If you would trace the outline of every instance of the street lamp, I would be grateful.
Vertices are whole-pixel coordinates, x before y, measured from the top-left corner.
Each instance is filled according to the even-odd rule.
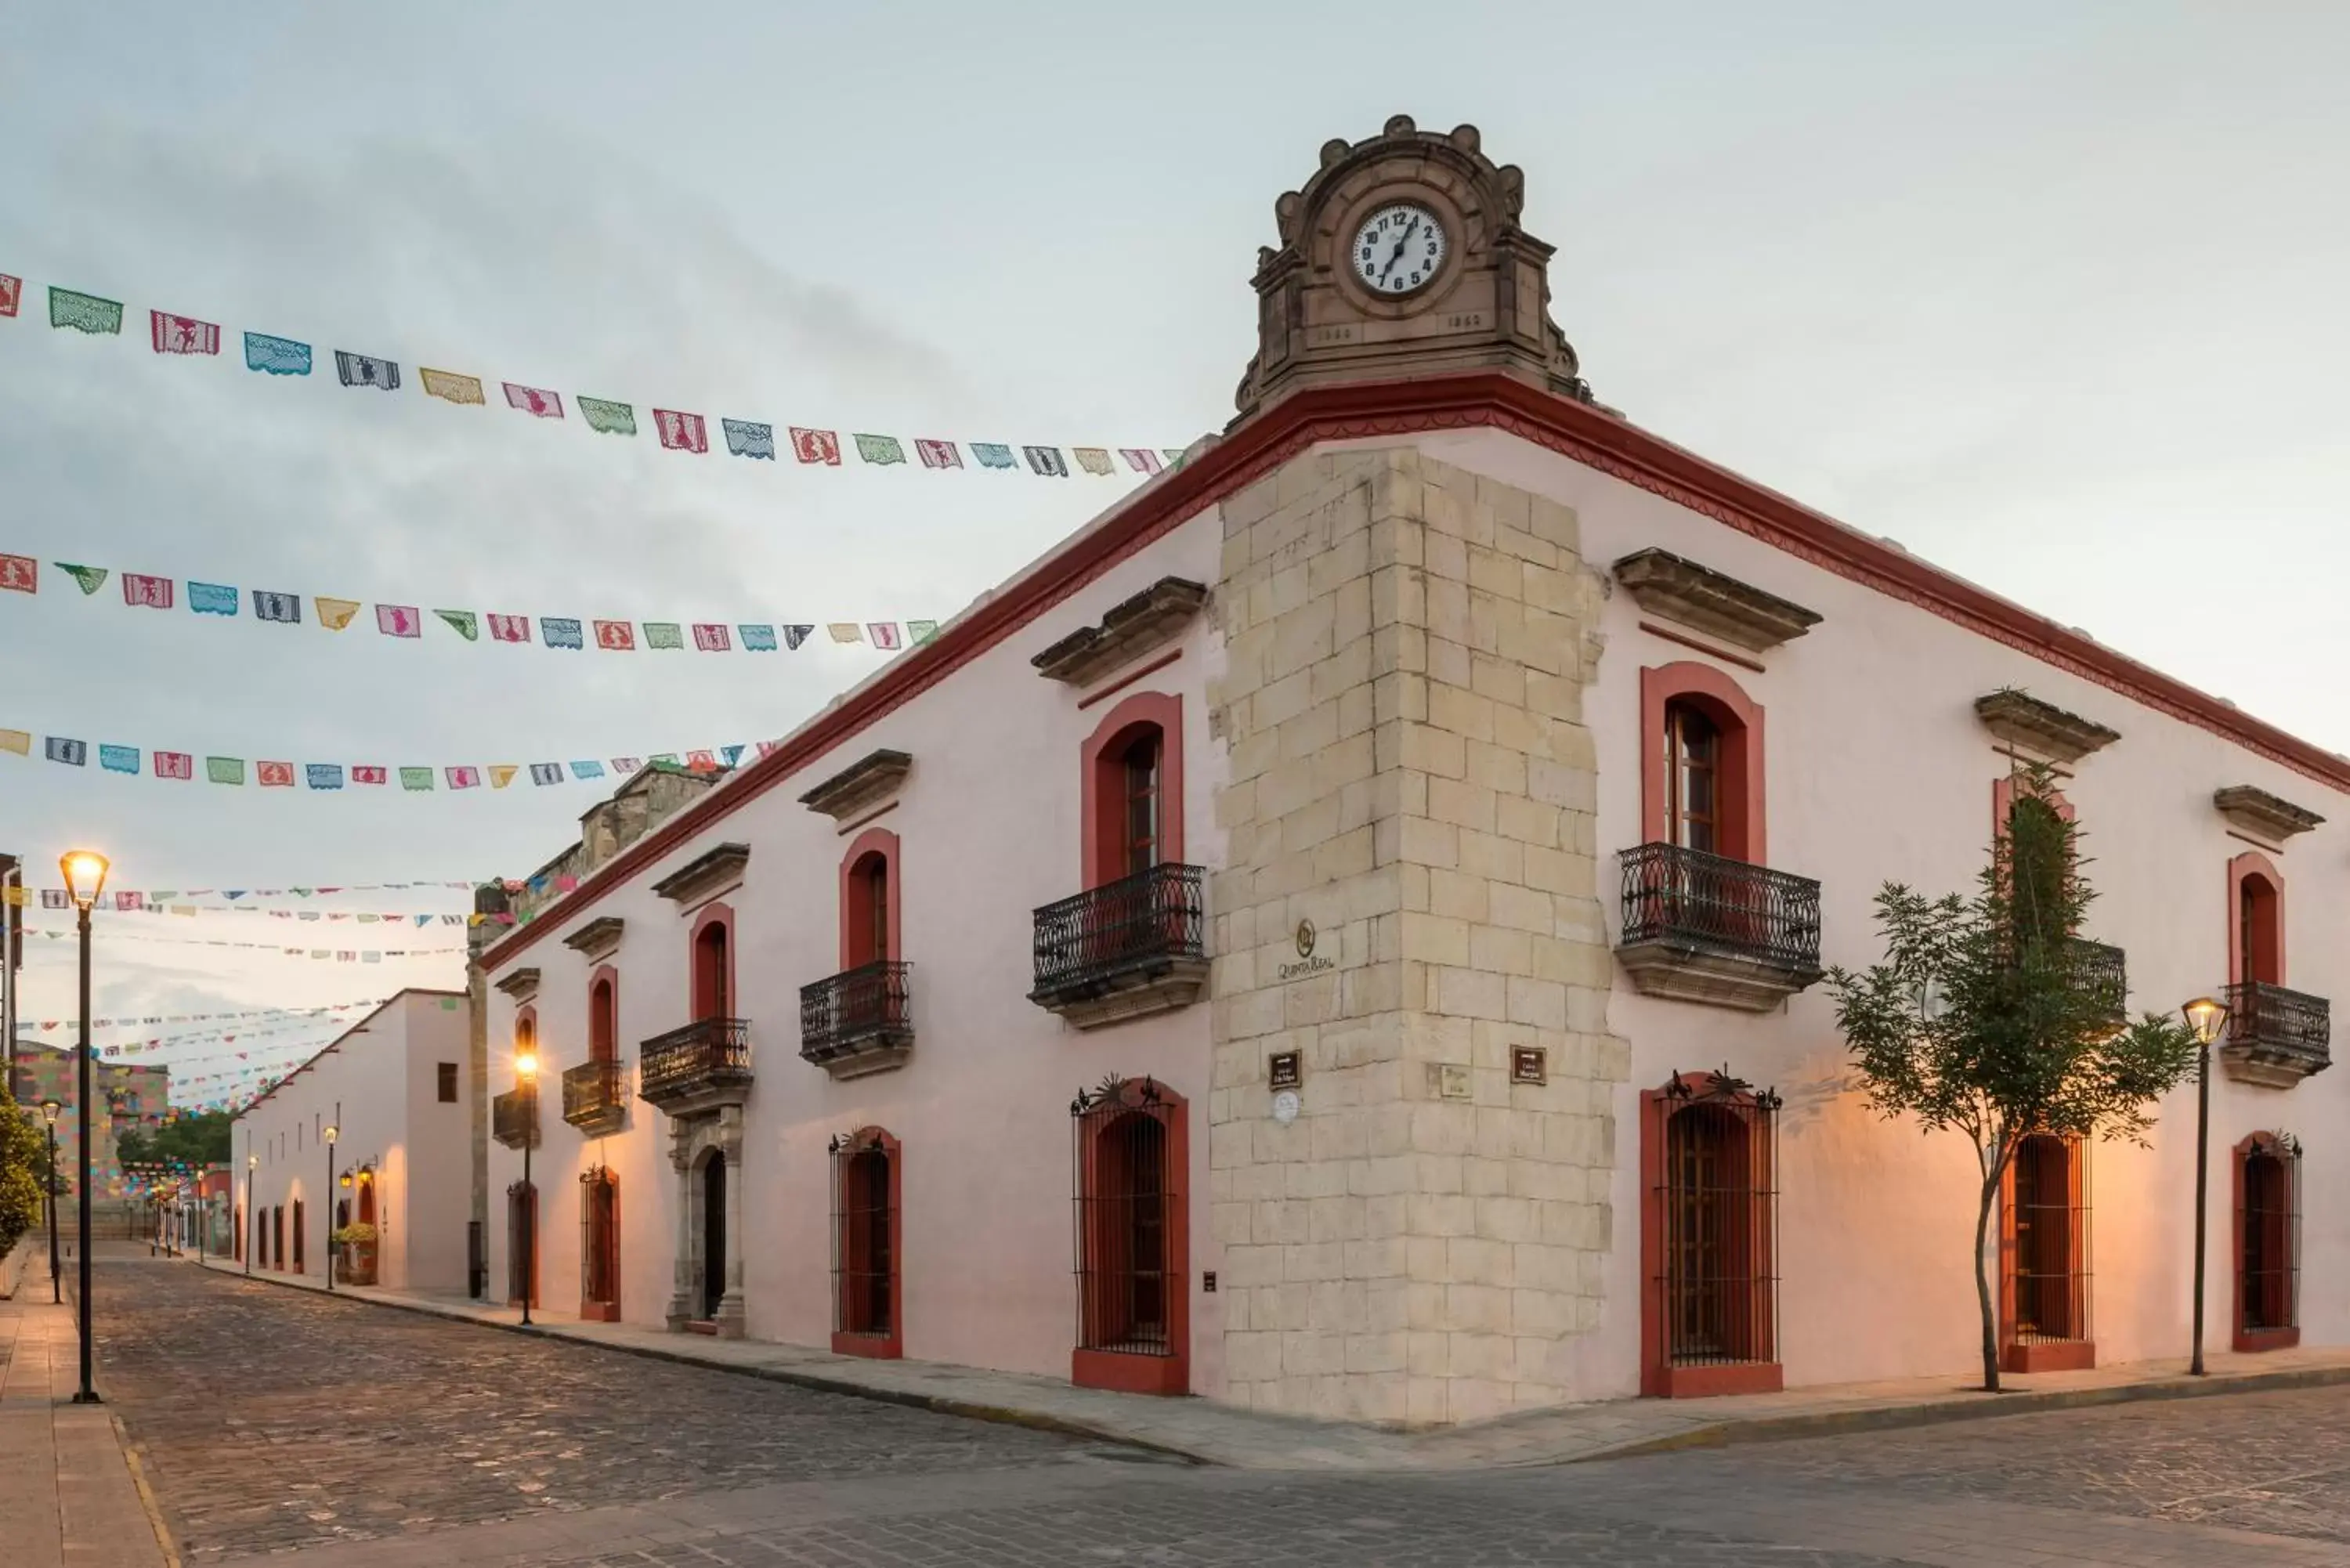
[[[249,1278],[252,1272],[254,1253],[257,1244],[257,1231],[255,1204],[257,1176],[258,1158],[252,1150],[252,1131],[248,1127],[248,1169],[244,1231],[244,1272]]]
[[[339,1132],[337,1126],[330,1124],[325,1127],[323,1136],[327,1152],[328,1180],[320,1199],[322,1220],[328,1231],[325,1253],[326,1289],[331,1293],[334,1288],[335,1243],[333,1238],[332,1194],[335,1187],[334,1147]]]
[[[539,1062],[534,1050],[525,1049],[515,1054],[514,1064],[521,1091],[525,1095],[526,1119],[523,1137],[522,1251],[521,1267],[522,1325],[532,1324],[531,1310],[536,1277],[536,1195],[531,1178],[531,1152],[536,1131],[536,1082]]]
[[[47,1127],[48,1158],[44,1179],[45,1198],[48,1212],[49,1247],[54,1304],[61,1304],[61,1274],[59,1253],[57,1212],[58,1178],[57,1169],[56,1123],[62,1107],[57,1100],[51,1098],[43,1101],[40,1107]]]
[[[59,866],[77,912],[78,961],[78,1195],[79,1387],[73,1397],[74,1404],[99,1403],[92,1384],[92,1299],[90,1185],[92,1069],[89,1033],[91,972],[91,910],[101,893],[111,864],[104,855],[90,850],[75,850],[62,856]]]
[[[2219,1036],[2230,1013],[2226,1005],[2207,996],[2186,1002],[2180,1011],[2199,1047],[2197,1146],[2191,1357],[2189,1375],[2200,1376],[2206,1374],[2204,1355],[2210,1046]]]

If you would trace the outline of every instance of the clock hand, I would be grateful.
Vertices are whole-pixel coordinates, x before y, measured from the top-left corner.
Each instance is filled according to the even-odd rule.
[[[1404,253],[1409,242],[1417,227],[1418,220],[1416,216],[1409,223],[1406,230],[1399,238],[1386,265],[1382,270],[1380,276],[1383,283]]]

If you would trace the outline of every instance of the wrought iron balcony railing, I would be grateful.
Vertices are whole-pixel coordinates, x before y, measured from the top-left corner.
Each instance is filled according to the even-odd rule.
[[[535,1147],[539,1143],[536,1086],[518,1087],[494,1097],[493,1104],[493,1133],[496,1141],[509,1147],[521,1147],[526,1142]]]
[[[1817,978],[1821,928],[1819,882],[1713,854],[1653,842],[1621,853],[1623,946],[1657,943],[1724,956]]]
[[[801,1055],[809,1062],[832,1068],[837,1064],[870,1063],[872,1066],[898,1065],[914,1041],[910,1012],[910,964],[887,961],[864,965],[801,988]]]
[[[648,1102],[665,1107],[718,1091],[745,1089],[754,1079],[748,1020],[731,1018],[702,1019],[639,1044],[639,1096]]]
[[[2246,982],[2226,986],[2222,998],[2230,1008],[2225,1045],[2265,1065],[2284,1068],[2303,1077],[2330,1065],[2330,1002],[2325,999],[2263,982]]]
[[[1202,867],[1165,862],[1144,871],[1037,909],[1034,915],[1035,987],[1031,998],[1046,1006],[1143,982],[1180,965],[1203,965],[1205,924]]]
[[[2119,1023],[2127,1018],[2126,954],[2124,949],[2083,939],[2074,939],[2081,956],[2078,982],[2098,1001],[2101,1012]]]
[[[562,1075],[563,1114],[566,1122],[577,1127],[592,1128],[618,1124],[624,1117],[626,1106],[625,1068],[618,1060],[591,1060],[566,1070]]]

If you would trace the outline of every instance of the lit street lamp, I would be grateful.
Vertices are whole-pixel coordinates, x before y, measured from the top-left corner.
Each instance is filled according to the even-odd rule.
[[[2195,1223],[2192,1321],[2192,1345],[2189,1375],[2200,1376],[2206,1374],[2204,1353],[2210,1101],[2210,1047],[2224,1027],[2230,1011],[2222,1002],[2203,996],[2185,1004],[2180,1011],[2199,1046]]]
[[[333,1194],[335,1188],[334,1147],[338,1135],[338,1127],[330,1123],[325,1127],[323,1137],[327,1150],[328,1179],[320,1199],[321,1215],[327,1232],[325,1253],[326,1289],[331,1293],[334,1288],[335,1259]]]
[[[536,1084],[538,1063],[535,1051],[524,1050],[514,1057],[520,1089],[526,1096],[527,1119],[523,1137],[522,1253],[520,1265],[523,1326],[532,1324],[531,1310],[536,1277],[536,1195],[531,1178],[531,1152],[536,1131]]]
[[[92,1069],[89,1033],[91,974],[91,910],[102,892],[111,862],[96,851],[76,850],[63,856],[59,863],[70,899],[76,906],[78,955],[78,1186],[79,1386],[72,1400],[79,1405],[99,1403],[92,1384],[93,1356],[90,1185]]]
[[[48,1212],[49,1257],[53,1291],[53,1304],[61,1304],[61,1271],[59,1258],[57,1204],[59,1180],[57,1167],[56,1123],[62,1107],[58,1101],[50,1097],[40,1106],[47,1127],[48,1158],[44,1179],[45,1199]]]

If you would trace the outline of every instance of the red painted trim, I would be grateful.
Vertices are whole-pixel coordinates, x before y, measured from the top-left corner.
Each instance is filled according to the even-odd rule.
[[[1156,1083],[1167,1133],[1168,1172],[1179,1190],[1166,1216],[1170,1252],[1168,1303],[1169,1342],[1173,1353],[1164,1356],[1073,1348],[1071,1379],[1074,1386],[1141,1394],[1173,1396],[1190,1393],[1191,1339],[1189,1305],[1193,1286],[1189,1255],[1189,1220],[1191,1199],[1188,1132],[1189,1101],[1163,1083]],[[1082,1167],[1089,1181],[1099,1163],[1091,1146],[1081,1152]],[[1116,1123],[1112,1117],[1095,1127],[1095,1137]]]
[[[2016,1155],[2011,1157],[2002,1175],[1999,1220],[1998,1335],[2002,1370],[2015,1374],[2093,1369],[2096,1364],[2094,1338],[2037,1340],[2027,1344],[2016,1340],[2018,1247],[2015,1190],[2016,1168],[2021,1154],[2020,1141]],[[2089,1220],[2093,1219],[2086,1145],[2078,1137],[2062,1137],[2068,1149],[2068,1176],[2078,1189],[2076,1207],[2083,1220],[2069,1237],[2070,1270],[2085,1278],[2082,1308],[2094,1330],[2093,1259],[2087,1255]]]
[[[1184,650],[1179,647],[1080,699],[1076,706],[1081,711],[1091,707],[1180,659]]]
[[[618,1060],[619,1053],[619,976],[615,966],[605,964],[598,967],[589,977],[588,991],[588,1061]],[[598,1039],[598,1009],[597,1000],[598,987],[608,985],[610,1001],[608,1012],[601,1015],[606,1025],[603,1039]]]
[[[616,1323],[621,1321],[620,1295],[624,1271],[620,1266],[622,1248],[620,1192],[617,1177],[608,1177],[612,1185],[612,1281],[613,1299],[608,1302],[589,1302],[583,1297],[577,1313],[580,1320]],[[586,1260],[582,1259],[584,1286]],[[586,1229],[584,1221],[581,1228],[584,1240]]]
[[[1121,838],[1123,801],[1106,801],[1105,791],[1123,789],[1122,774],[1114,787],[1108,778],[1117,768],[1114,756],[1147,725],[1160,731],[1159,801],[1159,860],[1180,863],[1184,855],[1183,712],[1180,697],[1153,691],[1129,695],[1105,714],[1081,746],[1081,859],[1086,888],[1098,887],[1127,876]],[[1106,810],[1118,815],[1105,818]]]
[[[1992,794],[1992,842],[1997,843],[2004,840],[2021,774],[2012,772],[1994,780]],[[2076,808],[2059,788],[2050,793],[2048,800],[2062,819],[2070,822],[2078,820]]]
[[[2027,1344],[2011,1343],[2004,1347],[2002,1362],[2002,1371],[2016,1375],[2092,1370],[2096,1365],[2095,1340],[2043,1340]]]
[[[871,962],[899,960],[902,955],[901,846],[898,836],[886,828],[871,828],[850,843],[839,865],[838,889],[840,973]],[[885,864],[886,929],[887,951],[876,955],[866,951],[870,914],[867,895],[854,874],[858,863],[869,854],[880,854]]]
[[[1286,397],[1175,470],[1167,472],[920,646],[900,654],[872,680],[614,859],[569,896],[566,910],[576,916],[688,840],[827,756],[870,725],[984,653],[1173,528],[1315,443],[1486,428],[1505,431],[1701,514],[1830,572],[1905,602],[2214,734],[2325,784],[2350,794],[2350,763],[1861,532],[1705,460],[1629,422],[1492,370],[1305,389]],[[493,973],[541,938],[554,922],[521,926],[483,955]]]
[[[836,1330],[830,1338],[834,1354],[880,1359],[899,1359],[904,1355],[903,1233],[903,1189],[902,1146],[899,1140],[880,1127],[866,1127],[854,1136],[857,1144],[877,1141],[889,1160],[890,1323],[886,1334],[853,1334]],[[836,1237],[835,1246],[846,1247],[847,1238]]]
[[[688,935],[690,1002],[692,1022],[713,1016],[733,1016],[740,995],[736,981],[738,953],[733,908],[723,901],[714,901],[700,909]],[[702,934],[712,925],[723,928],[725,960],[723,977],[724,1010],[716,1010],[718,1000],[710,996],[700,960]]]
[[[1699,639],[1678,632],[1661,625],[1643,619],[1638,623],[1638,629],[1664,640],[1699,651],[1754,672],[1763,672],[1766,667],[1759,660],[1716,647]]]
[[[2237,985],[2254,979],[2281,986],[2286,984],[2286,935],[2285,883],[2282,872],[2267,856],[2256,850],[2237,855],[2228,862],[2226,914],[2230,982]],[[2247,880],[2265,882],[2269,903],[2269,923],[2266,972],[2257,976],[2243,973],[2242,893]]]
[[[1711,1366],[1674,1366],[1669,1363],[1663,1286],[1667,1123],[1678,1102],[1670,1093],[1678,1085],[1696,1094],[1707,1091],[1711,1075],[1687,1072],[1656,1088],[1642,1090],[1639,1096],[1640,1266],[1639,1293],[1641,1393],[1644,1397],[1675,1398],[1780,1391],[1783,1386],[1783,1366],[1778,1360]],[[1756,1238],[1762,1256],[1776,1255],[1776,1236]],[[1776,1321],[1764,1327],[1772,1345],[1777,1346]],[[1752,1105],[1752,1095],[1739,1095],[1734,1099]],[[1777,1216],[1773,1210],[1770,1223],[1775,1227]]]
[[[1642,818],[1643,842],[1659,844],[1667,838],[1666,709],[1672,701],[1688,701],[1701,709],[1721,732],[1721,754],[1717,774],[1720,815],[1716,828],[1717,852],[1756,866],[1767,865],[1766,791],[1767,748],[1763,711],[1724,670],[1693,661],[1679,661],[1640,670]]]
[[[2244,1264],[2246,1253],[2245,1172],[2247,1158],[2256,1151],[2284,1160],[2273,1133],[2255,1132],[2242,1138],[2231,1150],[2232,1197],[2231,1331],[2231,1348],[2239,1353],[2257,1353],[2297,1347],[2301,1341],[2297,1299],[2294,1303],[2295,1324],[2283,1328],[2251,1328],[2246,1324]],[[2300,1262],[2298,1225],[2289,1220],[2286,1243],[2294,1254],[2291,1260],[2297,1285]],[[2293,1162],[2285,1161],[2289,1179],[2295,1187],[2289,1199],[2296,1214],[2303,1195],[2297,1190],[2299,1173]]]

